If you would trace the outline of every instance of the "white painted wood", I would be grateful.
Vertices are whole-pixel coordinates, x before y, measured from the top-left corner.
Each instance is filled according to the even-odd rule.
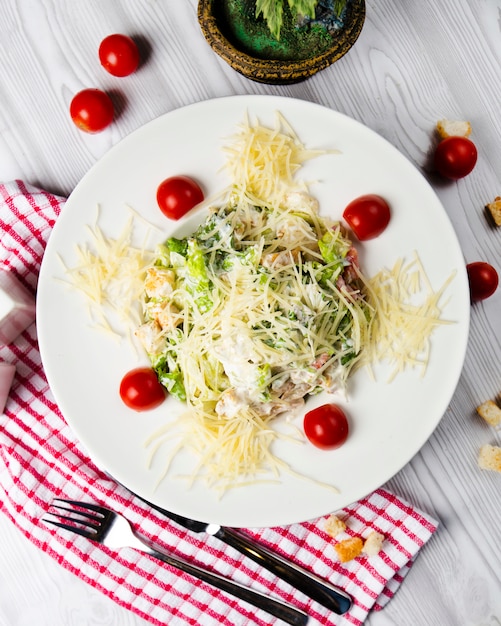
[[[457,183],[446,183],[427,173],[457,232],[467,262],[484,259],[501,269],[501,229],[495,229],[486,217],[483,206],[501,191],[501,0],[399,0],[367,0],[367,20],[355,48],[333,66],[305,82],[290,86],[259,85],[237,74],[209,49],[197,25],[196,0],[140,0],[68,2],[64,0],[2,0],[0,7],[0,180],[19,178],[61,194],[69,194],[88,168],[118,140],[162,113],[193,102],[224,95],[252,93],[281,94],[318,102],[358,119],[388,139],[418,167],[427,172],[435,122],[441,118],[470,119],[480,155],[475,174]],[[369,617],[368,626],[499,626],[501,622],[501,475],[478,471],[475,454],[484,442],[501,442],[501,435],[480,422],[474,408],[485,399],[501,397],[501,289],[490,299],[472,307],[471,334],[464,370],[456,392],[439,427],[419,454],[386,486],[441,519],[440,529],[420,556],[400,590],[384,611]],[[138,626],[146,624],[68,573],[34,547],[4,517],[0,515],[0,626],[108,626]],[[114,91],[122,109],[118,121],[105,133],[93,136],[82,134],[69,122],[68,109],[72,95],[81,88],[94,86]],[[97,50],[101,38],[112,32],[124,32],[142,39],[147,58],[140,71],[125,80],[111,77],[98,65]]]

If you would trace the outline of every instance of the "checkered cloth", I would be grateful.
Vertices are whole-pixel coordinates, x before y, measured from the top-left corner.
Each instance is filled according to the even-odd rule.
[[[155,625],[184,626],[188,624],[210,626],[232,626],[278,624],[278,619],[132,549],[123,549],[117,552],[65,531],[50,528],[40,521],[54,496],[103,504],[125,515],[136,530],[149,539],[192,562],[294,605],[311,615],[311,622],[327,625],[361,625],[371,610],[379,610],[392,598],[420,550],[437,528],[436,520],[383,489],[336,513],[347,525],[346,535],[366,536],[370,530],[376,530],[386,537],[378,556],[358,558],[343,564],[337,558],[333,540],[325,531],[326,517],[304,523],[283,527],[243,530],[261,543],[319,576],[345,589],[354,599],[353,608],[343,616],[333,614],[263,568],[212,536],[197,535],[177,526],[112,480],[91,461],[62,416],[49,388],[41,363],[37,342],[36,327],[34,323],[9,346],[0,346],[0,361],[16,364],[17,371],[4,412],[0,419],[0,508],[28,539],[70,571],[123,606]],[[66,200],[19,181],[0,185],[0,266],[12,272],[22,284],[34,293],[45,244]]]

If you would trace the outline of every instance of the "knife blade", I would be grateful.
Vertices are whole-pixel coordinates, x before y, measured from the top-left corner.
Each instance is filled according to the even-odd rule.
[[[190,519],[166,510],[142,499],[151,507],[179,525],[195,533],[206,533],[215,537],[247,556],[326,608],[341,615],[347,612],[352,604],[352,598],[342,589],[324,580],[294,563],[283,558],[239,531],[234,529]]]

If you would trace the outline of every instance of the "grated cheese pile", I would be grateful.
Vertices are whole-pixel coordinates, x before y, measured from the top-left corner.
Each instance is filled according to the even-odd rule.
[[[227,156],[226,166],[235,189],[238,193],[252,200],[256,206],[280,206],[285,194],[295,191],[306,191],[307,184],[294,176],[307,160],[326,153],[326,151],[307,149],[302,143],[292,128],[278,112],[274,129],[257,124],[253,125],[246,118],[237,132],[223,149]]]
[[[222,496],[227,490],[261,482],[279,482],[282,471],[295,474],[291,467],[271,452],[272,444],[279,439],[299,443],[303,441],[301,434],[295,429],[291,428],[289,433],[279,432],[270,426],[269,420],[261,416],[250,407],[236,414],[233,419],[219,418],[212,412],[206,412],[196,408],[182,415],[180,419],[166,424],[151,435],[145,443],[146,447],[151,447],[150,456],[150,463],[160,447],[165,443],[179,437],[179,431],[183,433],[178,443],[164,460],[165,466],[159,482],[168,474],[172,460],[180,450],[191,452],[197,460],[196,466],[187,477],[179,474],[178,478],[186,480],[188,488],[196,481],[202,480],[205,486]],[[338,491],[331,485],[325,485],[333,490]]]
[[[142,296],[146,269],[153,259],[153,252],[131,246],[134,220],[132,214],[117,239],[106,237],[96,222],[93,227],[88,227],[91,238],[85,246],[76,245],[77,263],[70,269],[65,264],[65,270],[69,276],[71,285],[84,293],[87,297],[90,308],[90,316],[97,328],[120,338],[122,325],[131,331],[141,322],[141,309],[138,303]],[[120,330],[116,328],[115,320],[119,320]]]
[[[430,357],[430,341],[432,333],[437,326],[452,323],[441,318],[443,307],[442,300],[447,287],[453,279],[454,274],[449,277],[438,291],[434,291],[417,253],[414,259],[406,265],[403,259],[399,259],[391,270],[383,269],[366,283],[366,287],[369,303],[375,312],[371,324],[370,338],[364,349],[364,363],[369,366],[377,362],[386,361],[392,368],[388,382],[407,369],[418,367],[424,377]]]

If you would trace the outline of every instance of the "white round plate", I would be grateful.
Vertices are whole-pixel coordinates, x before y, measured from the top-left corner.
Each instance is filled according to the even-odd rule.
[[[52,232],[42,265],[38,293],[38,331],[43,364],[54,396],[65,418],[96,464],[139,496],[163,508],[191,518],[236,527],[258,527],[280,525],[303,521],[334,511],[370,493],[396,474],[420,449],[437,426],[455,390],[462,369],[468,336],[470,301],[464,261],[455,233],[437,196],[419,171],[386,140],[356,121],[327,108],[304,101],[272,96],[236,96],[202,102],[169,113],[143,126],[110,150],[87,174],[73,191]],[[90,241],[87,225],[94,223],[98,204],[100,208],[99,224],[107,236],[119,235],[129,215],[127,204],[160,229],[153,237],[155,243],[184,228],[183,235],[192,227],[193,217],[175,223],[164,218],[156,204],[157,184],[170,175],[185,174],[199,180],[207,195],[216,194],[229,182],[221,168],[225,159],[222,148],[247,116],[265,125],[274,126],[277,112],[281,113],[307,147],[341,151],[337,154],[326,154],[309,161],[298,174],[303,180],[314,181],[309,191],[320,200],[321,213],[339,220],[348,201],[367,192],[383,195],[393,210],[390,225],[380,237],[357,245],[365,275],[372,276],[383,267],[391,268],[400,257],[410,261],[417,251],[434,289],[439,289],[454,271],[456,275],[448,288],[443,318],[454,322],[434,330],[430,362],[424,378],[418,371],[408,371],[389,384],[383,375],[374,380],[362,369],[350,379],[348,400],[322,395],[308,400],[307,409],[335,399],[346,409],[352,429],[347,443],[336,451],[321,451],[308,444],[279,443],[275,451],[299,473],[337,486],[339,494],[307,480],[284,473],[278,484],[256,484],[229,491],[221,498],[198,482],[189,487],[179,474],[189,474],[197,461],[182,450],[168,475],[159,483],[168,446],[157,453],[150,468],[144,442],[162,424],[178,415],[185,407],[173,397],[151,412],[137,413],[124,407],[117,392],[124,372],[148,361],[129,341],[117,342],[91,326],[85,296],[62,283],[66,278],[59,256],[71,267],[76,261],[75,244],[84,245]],[[294,419],[301,426],[302,414]]]

